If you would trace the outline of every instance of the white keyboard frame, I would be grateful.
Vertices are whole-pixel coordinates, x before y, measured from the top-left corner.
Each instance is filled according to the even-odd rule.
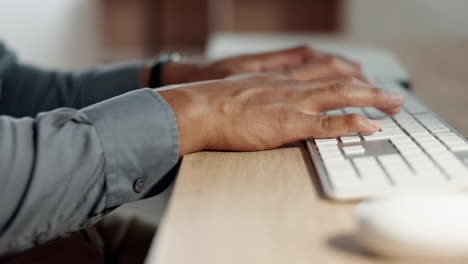
[[[308,149],[313,163],[323,190],[326,196],[331,199],[341,201],[345,201],[360,200],[368,198],[374,198],[404,191],[417,191],[417,189],[392,187],[391,185],[388,189],[383,189],[370,192],[363,192],[363,190],[358,188],[355,189],[351,188],[346,189],[346,191],[335,189],[330,179],[323,163],[316,145],[313,139],[304,141]],[[432,114],[436,118],[449,129],[453,133],[457,135],[465,141],[465,143],[468,143],[467,139],[437,115],[410,93],[406,92],[407,96],[411,96],[413,100],[427,108],[428,109],[424,113]],[[447,185],[441,186],[431,186],[433,189],[455,191],[468,189],[468,174],[466,184],[453,184],[447,183]]]

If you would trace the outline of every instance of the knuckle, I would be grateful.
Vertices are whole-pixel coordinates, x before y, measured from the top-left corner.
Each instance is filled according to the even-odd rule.
[[[330,93],[340,95],[346,95],[346,85],[343,83],[340,82],[338,83],[333,84],[326,88],[326,90]]]
[[[319,118],[319,126],[322,130],[327,131],[330,129],[332,120],[331,121],[331,117],[327,115],[324,115]]]
[[[359,123],[361,118],[362,117],[358,114],[347,114],[345,118],[345,122],[348,127],[353,127]]]
[[[348,83],[351,84],[356,83],[358,79],[354,76],[350,75],[344,75],[342,79],[344,83]]]
[[[297,80],[289,78],[285,78],[287,79],[277,79],[275,83],[279,86],[278,87],[285,91],[293,93],[297,92],[296,89],[301,82]]]
[[[325,63],[330,66],[334,65],[336,63],[335,58],[335,57],[328,55],[323,59],[324,63]]]
[[[306,66],[298,68],[289,68],[285,69],[283,73],[285,78],[296,79],[302,79],[300,78],[303,73],[308,71],[308,67]]]
[[[330,65],[334,66],[338,66],[339,63],[337,58],[335,56],[331,56],[330,58],[329,56],[329,61]]]
[[[331,56],[330,59],[330,64],[336,68],[338,69],[341,68],[342,62],[343,61],[339,58],[335,56]]]
[[[371,93],[372,91],[372,93],[375,98],[379,98],[384,97],[384,93],[383,90],[376,88],[372,88]]]
[[[355,76],[352,75],[351,78],[350,83],[355,84],[359,84],[361,83],[360,79]]]

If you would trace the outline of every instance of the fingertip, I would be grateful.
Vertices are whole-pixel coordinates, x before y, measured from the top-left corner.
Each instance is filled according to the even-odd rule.
[[[393,101],[402,102],[404,100],[404,96],[398,93],[390,92],[385,92],[385,94],[387,97],[389,99]]]
[[[355,76],[361,81],[366,83],[371,84],[371,83],[367,77],[363,74],[358,72],[359,73],[355,73]]]
[[[400,107],[396,107],[392,108],[379,108],[379,110],[389,115],[395,115],[399,113],[401,109]]]
[[[375,98],[378,98],[375,105],[374,106],[380,109],[387,109],[382,111],[390,114],[393,110],[389,110],[392,109],[397,109],[401,107],[404,103],[404,96],[400,94],[391,92],[385,91],[381,89],[375,88],[374,92],[376,92],[377,97]]]
[[[364,76],[361,77],[363,78],[358,78],[358,76],[351,75],[353,76],[353,82],[357,85],[358,85],[371,88],[375,87],[374,83],[370,80]]]
[[[374,133],[380,129],[380,122],[376,120],[369,119],[361,115],[357,114],[348,114],[344,116],[345,118],[346,125],[348,132],[370,133]]]
[[[360,120],[360,128],[363,129],[359,132],[369,133],[373,133],[378,132],[381,126],[379,121],[377,120],[370,119],[363,117]]]

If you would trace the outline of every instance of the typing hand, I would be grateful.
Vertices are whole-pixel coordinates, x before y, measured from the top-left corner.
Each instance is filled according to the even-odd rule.
[[[237,76],[226,79],[175,86],[171,89],[158,91],[174,110],[179,126],[179,156],[204,149],[221,150],[248,151],[270,149],[288,143],[311,138],[324,138],[341,136],[351,132],[373,133],[379,130],[380,123],[355,114],[334,116],[319,115],[321,112],[344,107],[364,107],[373,106],[381,109],[390,114],[396,113],[403,102],[403,97],[397,94],[390,94],[375,88],[369,83],[354,77],[330,77],[322,79],[307,80],[306,76],[312,76],[316,73],[313,67],[306,66],[295,70],[288,70],[281,73],[269,73]],[[321,68],[320,73],[333,70]]]
[[[190,63],[170,62],[164,66],[162,74],[162,83],[166,85],[208,80],[220,79],[239,74],[254,73],[277,72],[297,68],[309,64],[318,64],[325,65],[326,62],[335,64],[336,68],[327,67],[328,71],[320,72],[317,70],[314,75],[315,78],[328,76],[332,73],[337,74],[349,74],[351,68],[353,75],[360,76],[360,78],[365,79],[362,74],[359,64],[350,60],[318,51],[304,46],[290,49],[250,55],[246,55],[230,57],[212,62],[200,63]]]

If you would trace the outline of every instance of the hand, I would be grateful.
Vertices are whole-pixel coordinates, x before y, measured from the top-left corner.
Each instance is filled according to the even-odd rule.
[[[374,106],[390,114],[396,114],[403,103],[403,96],[387,92],[375,88],[369,83],[350,76],[334,77],[307,81],[306,76],[314,74],[314,69],[305,67],[278,73],[236,76],[228,79],[182,85],[165,90],[157,90],[160,94],[171,106],[175,113],[179,127],[180,156],[203,149],[220,150],[248,151],[270,149],[288,143],[311,138],[325,138],[342,136],[350,132],[372,133],[378,131],[380,127],[379,122],[355,114],[334,116],[319,115],[321,112],[346,107],[363,107]]]
[[[325,60],[330,60],[337,57],[343,63],[360,71],[359,64],[343,58],[320,52],[305,46],[295,48],[251,55],[246,55],[230,57],[213,62],[203,63],[184,63],[172,62],[168,63],[164,66],[161,78],[164,85],[184,83],[208,80],[220,79],[235,75],[249,73],[276,72],[300,67],[306,64],[315,63]]]

